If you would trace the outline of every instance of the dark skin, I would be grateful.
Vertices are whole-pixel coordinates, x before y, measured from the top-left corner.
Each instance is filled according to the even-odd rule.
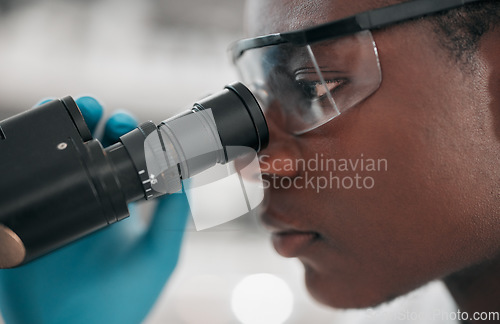
[[[273,234],[273,243],[278,244],[276,237],[288,231],[315,233],[316,238],[296,255],[304,265],[306,284],[311,295],[320,302],[334,307],[358,308],[376,305],[413,290],[434,279],[444,278],[462,311],[498,311],[500,307],[500,180],[500,29],[495,29],[482,38],[473,71],[460,64],[443,48],[428,22],[421,20],[372,32],[378,48],[383,77],[381,86],[374,94],[336,119],[304,135],[295,136],[284,131],[284,117],[279,106],[272,106],[268,115],[271,137],[270,146],[262,153],[267,162],[263,171],[281,177],[300,177],[305,170],[283,170],[279,164],[286,159],[313,159],[317,153],[323,153],[326,158],[357,159],[362,153],[365,157],[388,160],[388,171],[373,174],[376,184],[371,190],[336,189],[324,190],[275,188],[268,191],[269,205],[261,218]],[[334,20],[397,1],[339,0],[308,1],[294,0],[255,0],[248,3],[247,25],[250,36],[294,30]],[[342,176],[355,176],[345,171]]]
[[[450,291],[459,305],[464,309],[487,311],[500,309],[498,296],[500,289],[500,258],[496,257],[448,276],[444,280]],[[482,42],[481,53],[484,58],[490,65],[493,71],[500,71],[500,60],[498,60],[498,53],[500,53],[500,44],[498,41],[498,34],[490,33],[483,38]],[[497,138],[500,142],[500,109],[500,97],[497,90],[497,95],[492,97],[492,101],[490,105],[493,117],[494,128],[496,131]],[[500,74],[496,73],[492,73],[488,79],[488,85],[490,89],[500,89]]]

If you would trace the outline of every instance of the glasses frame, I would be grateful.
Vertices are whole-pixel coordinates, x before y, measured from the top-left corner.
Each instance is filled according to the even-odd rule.
[[[389,6],[367,11],[345,18],[298,31],[271,34],[254,38],[244,39],[236,42],[229,48],[234,63],[247,50],[286,43],[303,46],[316,42],[349,35],[366,30],[376,29],[442,12],[485,0],[414,0]]]

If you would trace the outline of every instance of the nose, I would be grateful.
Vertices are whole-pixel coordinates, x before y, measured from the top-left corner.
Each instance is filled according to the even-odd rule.
[[[281,177],[294,177],[298,175],[300,171],[296,167],[298,163],[295,162],[302,157],[298,146],[296,137],[284,130],[279,121],[268,116],[267,120],[270,134],[270,139],[268,147],[259,154],[259,158],[261,170],[265,174],[275,175]]]

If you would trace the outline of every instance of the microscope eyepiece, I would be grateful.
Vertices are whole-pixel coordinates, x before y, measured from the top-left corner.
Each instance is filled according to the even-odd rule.
[[[143,123],[135,130],[121,137],[120,142],[106,149],[112,161],[116,161],[115,166],[118,175],[124,175],[120,180],[123,188],[131,188],[130,192],[124,191],[128,201],[135,201],[141,195],[147,200],[166,194],[171,194],[181,190],[181,181],[189,178],[213,166],[217,163],[224,164],[236,158],[235,154],[236,150],[227,149],[233,147],[245,147],[252,148],[257,152],[266,147],[269,140],[269,132],[262,110],[251,92],[242,83],[234,83],[218,93],[210,96],[194,104],[192,109],[166,120],[157,126],[150,122]],[[122,154],[123,149],[127,150],[134,168],[140,181],[132,178],[131,165],[126,165],[123,158],[116,158],[116,154]],[[141,188],[133,185],[141,183]],[[128,169],[122,171],[120,167]]]
[[[252,93],[241,83],[235,83],[226,86],[224,91],[215,95],[206,98],[195,104],[195,107],[202,109],[211,109],[218,129],[223,147],[236,146],[242,146],[251,147],[258,152],[266,147],[269,141],[269,133],[267,124],[261,109]]]

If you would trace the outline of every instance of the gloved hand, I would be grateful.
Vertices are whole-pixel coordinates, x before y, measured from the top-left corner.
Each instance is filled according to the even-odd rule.
[[[19,268],[0,270],[0,309],[7,324],[21,323],[26,324],[40,323],[63,324],[86,323],[84,324],[140,323],[147,315],[175,267],[189,209],[185,194],[174,194],[159,200],[149,223],[137,214],[137,206],[131,205],[131,216],[124,220]],[[127,113],[117,113],[108,120],[105,127],[103,143],[115,143],[119,136],[133,129],[137,122]],[[102,115],[102,107],[94,98],[82,97],[76,100],[90,129],[94,130]]]

